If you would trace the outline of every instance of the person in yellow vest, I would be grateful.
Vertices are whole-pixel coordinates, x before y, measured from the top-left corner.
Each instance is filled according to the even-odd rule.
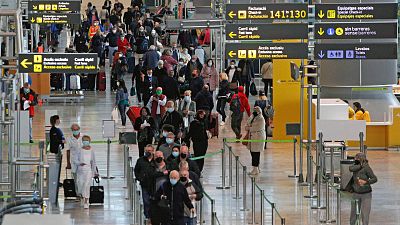
[[[354,109],[350,106],[348,101],[347,100],[343,100],[344,102],[348,104],[348,119],[350,120],[354,120],[355,113]]]
[[[355,111],[355,120],[365,120],[367,122],[371,122],[371,120],[369,112],[365,110],[362,108],[360,103],[358,102],[354,102],[353,104]]]

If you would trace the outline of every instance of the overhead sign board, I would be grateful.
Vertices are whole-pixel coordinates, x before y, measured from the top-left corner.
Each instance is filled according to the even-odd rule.
[[[36,53],[29,53],[25,54],[19,54],[18,58],[19,62],[19,72],[22,73],[90,73],[97,72],[98,58],[97,53],[61,53],[63,54],[55,53],[44,53],[40,54]]]
[[[81,15],[78,13],[34,13],[28,15],[28,19],[30,23],[35,24],[80,24],[81,22]]]
[[[366,3],[358,4],[356,3],[352,4],[348,4],[315,4],[315,18],[321,20],[344,20],[365,19],[369,19],[373,20],[380,19],[397,19],[397,13],[398,7],[397,3]]]
[[[372,39],[393,38],[397,38],[397,23],[315,23],[315,38],[318,39]]]
[[[28,1],[28,11],[36,11],[40,12],[51,11],[61,12],[72,11],[80,11],[81,9],[81,2],[78,0],[64,0],[66,1],[58,0],[44,0],[42,1]]]
[[[305,23],[277,24],[226,24],[226,40],[262,40],[285,39],[308,39],[308,25]]]
[[[364,43],[348,44],[342,43],[344,44],[316,44],[314,50],[314,54],[316,59],[323,60],[340,60],[363,59],[397,59],[397,43]]]
[[[289,19],[308,19],[308,4],[279,4],[271,3],[269,4],[226,4],[226,20],[255,20],[276,19],[280,19],[284,20]]]
[[[306,43],[244,43],[226,43],[225,47],[226,56],[227,58],[242,59],[306,59],[308,56],[308,47]]]

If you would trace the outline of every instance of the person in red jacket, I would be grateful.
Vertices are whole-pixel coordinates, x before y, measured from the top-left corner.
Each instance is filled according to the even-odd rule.
[[[124,37],[126,36],[121,35],[121,36],[117,43],[118,47],[118,52],[122,52],[125,56],[128,48],[129,49],[131,46],[128,39],[126,38]]]
[[[33,143],[32,130],[32,125],[34,114],[35,116],[34,106],[37,105],[37,96],[35,92],[30,88],[30,85],[27,81],[20,90],[20,100],[21,110],[25,110],[29,111],[29,131],[30,143]]]
[[[230,102],[230,110],[232,111],[231,122],[231,127],[236,136],[236,139],[240,139],[242,137],[241,130],[241,125],[243,118],[243,114],[245,111],[249,117],[250,115],[250,105],[247,97],[244,92],[244,87],[239,85],[238,89],[238,93],[233,95]]]

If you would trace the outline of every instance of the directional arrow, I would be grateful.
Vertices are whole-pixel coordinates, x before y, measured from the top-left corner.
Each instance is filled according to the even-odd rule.
[[[324,33],[324,29],[323,31],[322,27],[318,30],[318,33],[321,37]]]
[[[228,15],[232,20],[234,17],[234,16],[238,15],[236,14],[232,11],[230,11]]]
[[[33,24],[35,21],[35,20],[32,16],[31,21]]]
[[[227,54],[232,58],[237,55],[234,51],[231,51]]]
[[[319,18],[323,18],[325,15],[321,9],[318,14]]]
[[[230,32],[229,35],[230,38],[232,39],[238,35],[232,32]]]
[[[323,52],[324,51],[319,51],[321,52],[317,55],[322,59],[323,59],[325,55]]]
[[[33,5],[33,10],[36,10],[37,8],[37,6],[35,5]]]
[[[29,67],[26,65],[32,65],[32,62],[28,62],[28,59],[24,59],[20,64],[22,64],[20,65],[26,69],[27,68]]]

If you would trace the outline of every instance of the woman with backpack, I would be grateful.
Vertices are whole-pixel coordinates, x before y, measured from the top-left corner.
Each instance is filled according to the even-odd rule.
[[[118,80],[117,83],[118,89],[116,95],[116,100],[115,107],[117,107],[120,113],[122,122],[122,128],[124,129],[126,125],[126,107],[129,106],[128,93],[128,91],[125,85],[125,84],[124,80]]]
[[[252,113],[247,122],[246,129],[248,133],[246,136],[247,136],[247,140],[265,140],[266,138],[265,123],[264,117],[263,117],[261,108],[257,106],[255,106]],[[248,174],[255,176],[259,174],[260,172],[259,166],[260,162],[260,155],[262,151],[264,148],[264,142],[249,142],[248,144],[247,142],[247,147],[250,151],[252,159],[252,164],[253,168],[251,172]]]

